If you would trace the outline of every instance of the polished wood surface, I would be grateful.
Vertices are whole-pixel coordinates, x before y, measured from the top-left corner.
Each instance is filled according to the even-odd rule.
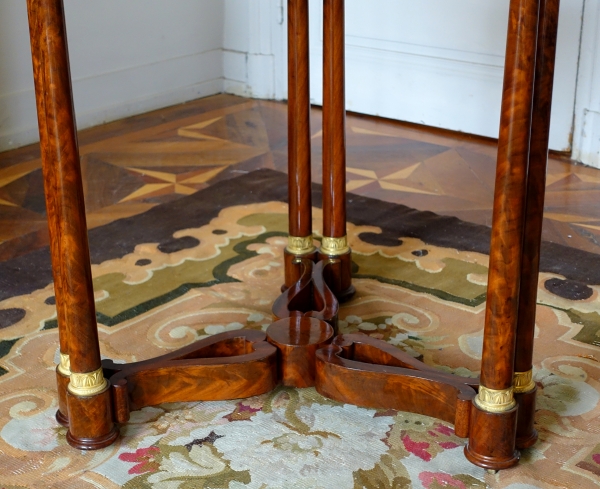
[[[47,190],[47,205],[51,247],[54,270],[58,270],[59,279],[55,281],[59,318],[68,330],[67,337],[74,336],[78,338],[77,344],[68,343],[66,352],[70,355],[72,372],[91,372],[100,367],[100,360],[96,324],[83,193],[71,90],[71,85],[62,0],[33,1],[28,2],[29,19],[31,32],[33,64],[37,98],[44,179]]]
[[[498,152],[492,228],[482,363],[481,384],[491,389],[498,390],[511,388],[513,381],[516,330],[521,274],[521,252],[523,245],[524,207],[526,188],[536,48],[537,16],[539,0],[512,0],[510,4],[508,34]]]
[[[345,97],[345,5],[344,0],[325,0],[323,7],[323,153],[322,160],[323,188],[322,192],[323,212],[323,228],[322,233],[324,240],[319,252],[321,259],[327,260],[334,255],[340,261],[328,270],[328,280],[333,291],[342,302],[354,296],[355,290],[351,282],[351,252],[347,245],[345,250],[333,253],[324,243],[329,238],[346,238],[346,120]]]
[[[268,341],[276,346],[279,352],[279,379],[283,385],[300,388],[314,387],[316,373],[315,366],[315,360],[316,352],[330,343],[335,334],[332,326],[326,322],[312,317],[302,316],[295,316],[278,320],[271,324],[267,330]]]
[[[56,373],[57,384],[58,404],[58,409],[56,413],[56,420],[62,425],[68,427],[69,423],[68,415],[67,394],[67,388],[70,380],[70,376],[64,374],[59,371],[57,366]]]
[[[288,0],[288,167],[289,237],[304,238],[312,236],[311,161],[310,93],[309,44],[309,13],[308,0]],[[300,279],[302,268],[295,260],[298,255],[315,259],[317,255],[310,249],[311,243],[305,244],[309,249],[290,249],[289,245],[285,250],[284,266],[285,272],[283,290],[291,286]]]
[[[476,391],[472,386],[473,380],[442,373],[415,360],[405,353],[382,341],[373,339],[365,335],[355,334],[337,336],[332,345],[317,352],[317,371],[316,386],[318,393],[341,402],[374,408],[393,409],[418,413],[438,418],[454,424],[457,436],[468,437],[470,405]]]
[[[71,373],[89,373],[100,369],[100,356],[89,254],[82,182],[74,114],[63,5],[62,0],[29,0],[28,10],[33,66],[40,135],[41,154],[46,194],[46,201],[59,327],[61,353],[69,355]],[[59,378],[59,411],[56,418],[69,425],[68,442],[79,448],[100,448],[113,442],[118,434],[112,420],[108,386],[103,393],[84,398],[65,392],[66,383]]]
[[[281,288],[282,292],[291,287],[299,281],[304,273],[302,264],[303,260],[307,259],[313,262],[317,260],[318,256],[316,249],[313,252],[304,254],[296,254],[289,251],[287,247],[284,251],[284,283]]]
[[[323,25],[323,236],[339,238],[346,236],[346,187],[345,183],[346,165],[346,123],[345,100],[345,24],[344,0],[325,0],[323,7],[324,12]]]
[[[546,181],[551,110],[558,24],[559,0],[541,0],[538,24],[538,35],[535,69],[534,88],[525,209],[525,221],[523,251],[521,261],[521,277],[516,339],[515,372],[529,372],[533,365],[533,350],[541,242]],[[536,390],[535,383],[528,393],[519,393],[516,397],[519,405],[517,431],[517,448],[526,448],[534,444],[538,436],[533,426]]]
[[[531,389],[524,393],[515,392],[515,400],[518,406],[515,445],[518,450],[521,450],[532,447],[538,440],[538,433],[535,427],[535,419],[537,390],[537,384]]]
[[[115,423],[127,422],[130,411],[164,402],[229,399],[257,395],[272,390],[279,382],[296,387],[315,386],[320,393],[338,401],[372,407],[400,409],[430,415],[454,424],[456,435],[470,438],[464,454],[474,464],[497,471],[518,463],[517,438],[525,445],[532,443],[535,391],[517,394],[517,403],[513,401],[514,370],[530,365],[533,326],[530,320],[517,321],[521,316],[531,318],[536,303],[522,277],[522,267],[537,275],[542,199],[535,193],[543,190],[558,9],[557,0],[511,0],[496,175],[488,289],[480,381],[439,372],[382,341],[362,335],[336,336],[339,302],[354,293],[350,282],[351,254],[344,241],[335,241],[346,236],[346,157],[344,91],[344,0],[324,0],[323,239],[318,255],[292,259],[287,253],[285,260],[298,269],[297,281],[291,283],[272,307],[277,320],[267,331],[237,331],[216,335],[161,357],[124,365],[105,360],[101,367],[93,299],[82,183],[74,121],[62,2],[58,0],[28,1],[51,244],[62,352],[70,355],[71,374],[67,389],[64,375],[58,378],[60,410],[56,418],[69,426],[67,442],[80,449],[98,449],[113,443],[118,433]],[[290,192],[290,233],[303,235],[311,221],[309,196],[310,162],[306,137],[311,132],[306,107],[308,66],[306,36],[308,18],[306,2],[290,0],[290,44],[291,82],[292,95],[290,133],[292,137]],[[111,379],[88,395],[74,393],[82,375],[94,372]],[[189,124],[181,133],[200,137],[197,124]],[[515,364],[515,348],[524,355]],[[527,215],[531,215],[531,228],[525,226]]]
[[[312,234],[311,179],[311,147],[309,71],[309,23],[308,0],[288,0],[288,169],[288,186],[290,211],[289,216],[289,235],[299,237],[305,237]]]
[[[465,449],[465,456],[473,463],[481,467],[495,471],[509,468],[515,465],[520,460],[520,453],[515,448],[515,444],[517,417],[517,407],[503,413],[492,413],[481,409],[474,404],[471,409],[469,443]]]
[[[277,371],[277,349],[267,342],[265,333],[257,331],[235,331],[218,334],[171,353],[148,360],[124,365],[104,360],[103,365],[105,373],[110,376],[110,381],[115,391],[114,398],[116,402],[117,419],[124,419],[129,411],[166,402],[178,402],[208,400],[220,400],[250,397],[268,392],[275,388],[278,382]],[[126,396],[120,391],[127,390]]]
[[[97,450],[111,445],[119,437],[119,428],[114,422],[112,398],[109,384],[104,391],[93,396],[87,397],[76,396],[67,391],[67,402],[69,414],[69,427],[66,437],[68,443],[75,448],[82,450]]]
[[[537,34],[540,0],[511,0],[510,5],[495,188],[482,359],[480,392],[475,401],[482,395],[481,389],[488,389],[491,405],[475,402],[472,409],[471,432],[465,454],[471,462],[492,469],[502,469],[518,463],[519,458],[516,446],[517,409],[514,405],[513,383],[523,244],[530,138],[536,57]]]
[[[329,323],[336,335],[338,331],[337,323],[339,308],[339,301],[325,276],[325,271],[336,264],[336,260],[314,262],[309,258],[298,259],[302,272],[297,282],[287,289],[275,300],[272,309],[275,321],[282,319],[300,315],[317,319]]]

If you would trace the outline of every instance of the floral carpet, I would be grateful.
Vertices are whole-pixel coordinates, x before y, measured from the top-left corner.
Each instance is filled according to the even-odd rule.
[[[134,412],[115,445],[93,452],[76,451],[66,443],[66,429],[56,424],[55,366],[58,360],[56,315],[47,250],[0,266],[0,488],[339,488],[494,488],[513,489],[598,487],[600,483],[600,288],[592,265],[598,257],[549,248],[539,280],[534,375],[538,388],[536,419],[539,441],[533,448],[522,451],[520,465],[493,475],[467,462],[462,452],[467,441],[456,436],[450,424],[417,414],[344,405],[320,396],[314,389],[278,388],[268,394],[243,400],[163,404]],[[176,202],[90,232],[94,282],[102,356],[122,362],[138,361],[165,353],[217,333],[245,328],[265,330],[271,322],[270,308],[283,280],[282,254],[286,244],[287,206],[284,202],[285,175],[263,170],[231,181],[225,181]],[[477,377],[481,357],[488,258],[483,249],[489,229],[368,199],[350,196],[348,234],[353,251],[355,298],[341,308],[339,326],[342,333],[358,332],[382,339],[442,371]],[[315,237],[319,239],[321,209],[314,207]]]

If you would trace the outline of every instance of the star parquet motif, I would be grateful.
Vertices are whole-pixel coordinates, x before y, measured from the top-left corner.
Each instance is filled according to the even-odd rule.
[[[260,168],[287,170],[287,122],[286,105],[278,102],[252,100],[225,95],[217,95],[90,129],[80,134],[80,149],[88,223],[91,228],[143,212],[159,204],[191,194],[215,182]],[[476,138],[368,117],[349,115],[347,121],[347,191],[455,217],[490,226],[495,172],[495,144]],[[48,244],[41,165],[36,145],[0,154],[0,261]],[[551,157],[548,170],[544,239],[599,253],[600,248],[600,171]],[[320,109],[313,109],[311,116],[313,152],[313,181],[321,182],[322,137]]]

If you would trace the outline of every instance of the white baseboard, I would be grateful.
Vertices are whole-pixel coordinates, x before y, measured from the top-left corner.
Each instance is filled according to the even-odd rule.
[[[276,98],[276,82],[274,56],[267,54],[257,54],[228,50],[224,50],[223,55],[223,67],[224,77],[223,90],[226,93],[253,98],[264,99],[272,99]]]
[[[600,168],[600,112],[587,109],[584,109],[582,119],[579,123],[580,132],[575,141],[573,158],[579,162],[596,168]]]
[[[223,92],[223,60],[221,48],[209,51],[168,59],[158,62],[111,72],[88,78],[73,80],[74,101],[78,129],[82,129],[160,108]],[[35,103],[34,89],[27,89],[22,91],[9,93],[0,97],[0,152],[39,141]]]

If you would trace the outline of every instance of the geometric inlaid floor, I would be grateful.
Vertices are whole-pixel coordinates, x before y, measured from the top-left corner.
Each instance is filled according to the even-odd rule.
[[[143,212],[158,204],[192,193],[220,180],[262,167],[287,171],[287,116],[285,103],[253,100],[227,95],[217,95],[82,131],[79,135],[88,224],[90,228]],[[491,221],[496,149],[494,141],[364,116],[349,115],[347,121],[347,188],[351,192],[488,225]],[[38,145],[0,153],[0,261],[32,251],[48,243],[42,176]],[[548,165],[544,239],[600,254],[600,170],[579,166],[565,159],[551,158]],[[320,182],[321,138],[321,110],[312,109],[313,180]]]

